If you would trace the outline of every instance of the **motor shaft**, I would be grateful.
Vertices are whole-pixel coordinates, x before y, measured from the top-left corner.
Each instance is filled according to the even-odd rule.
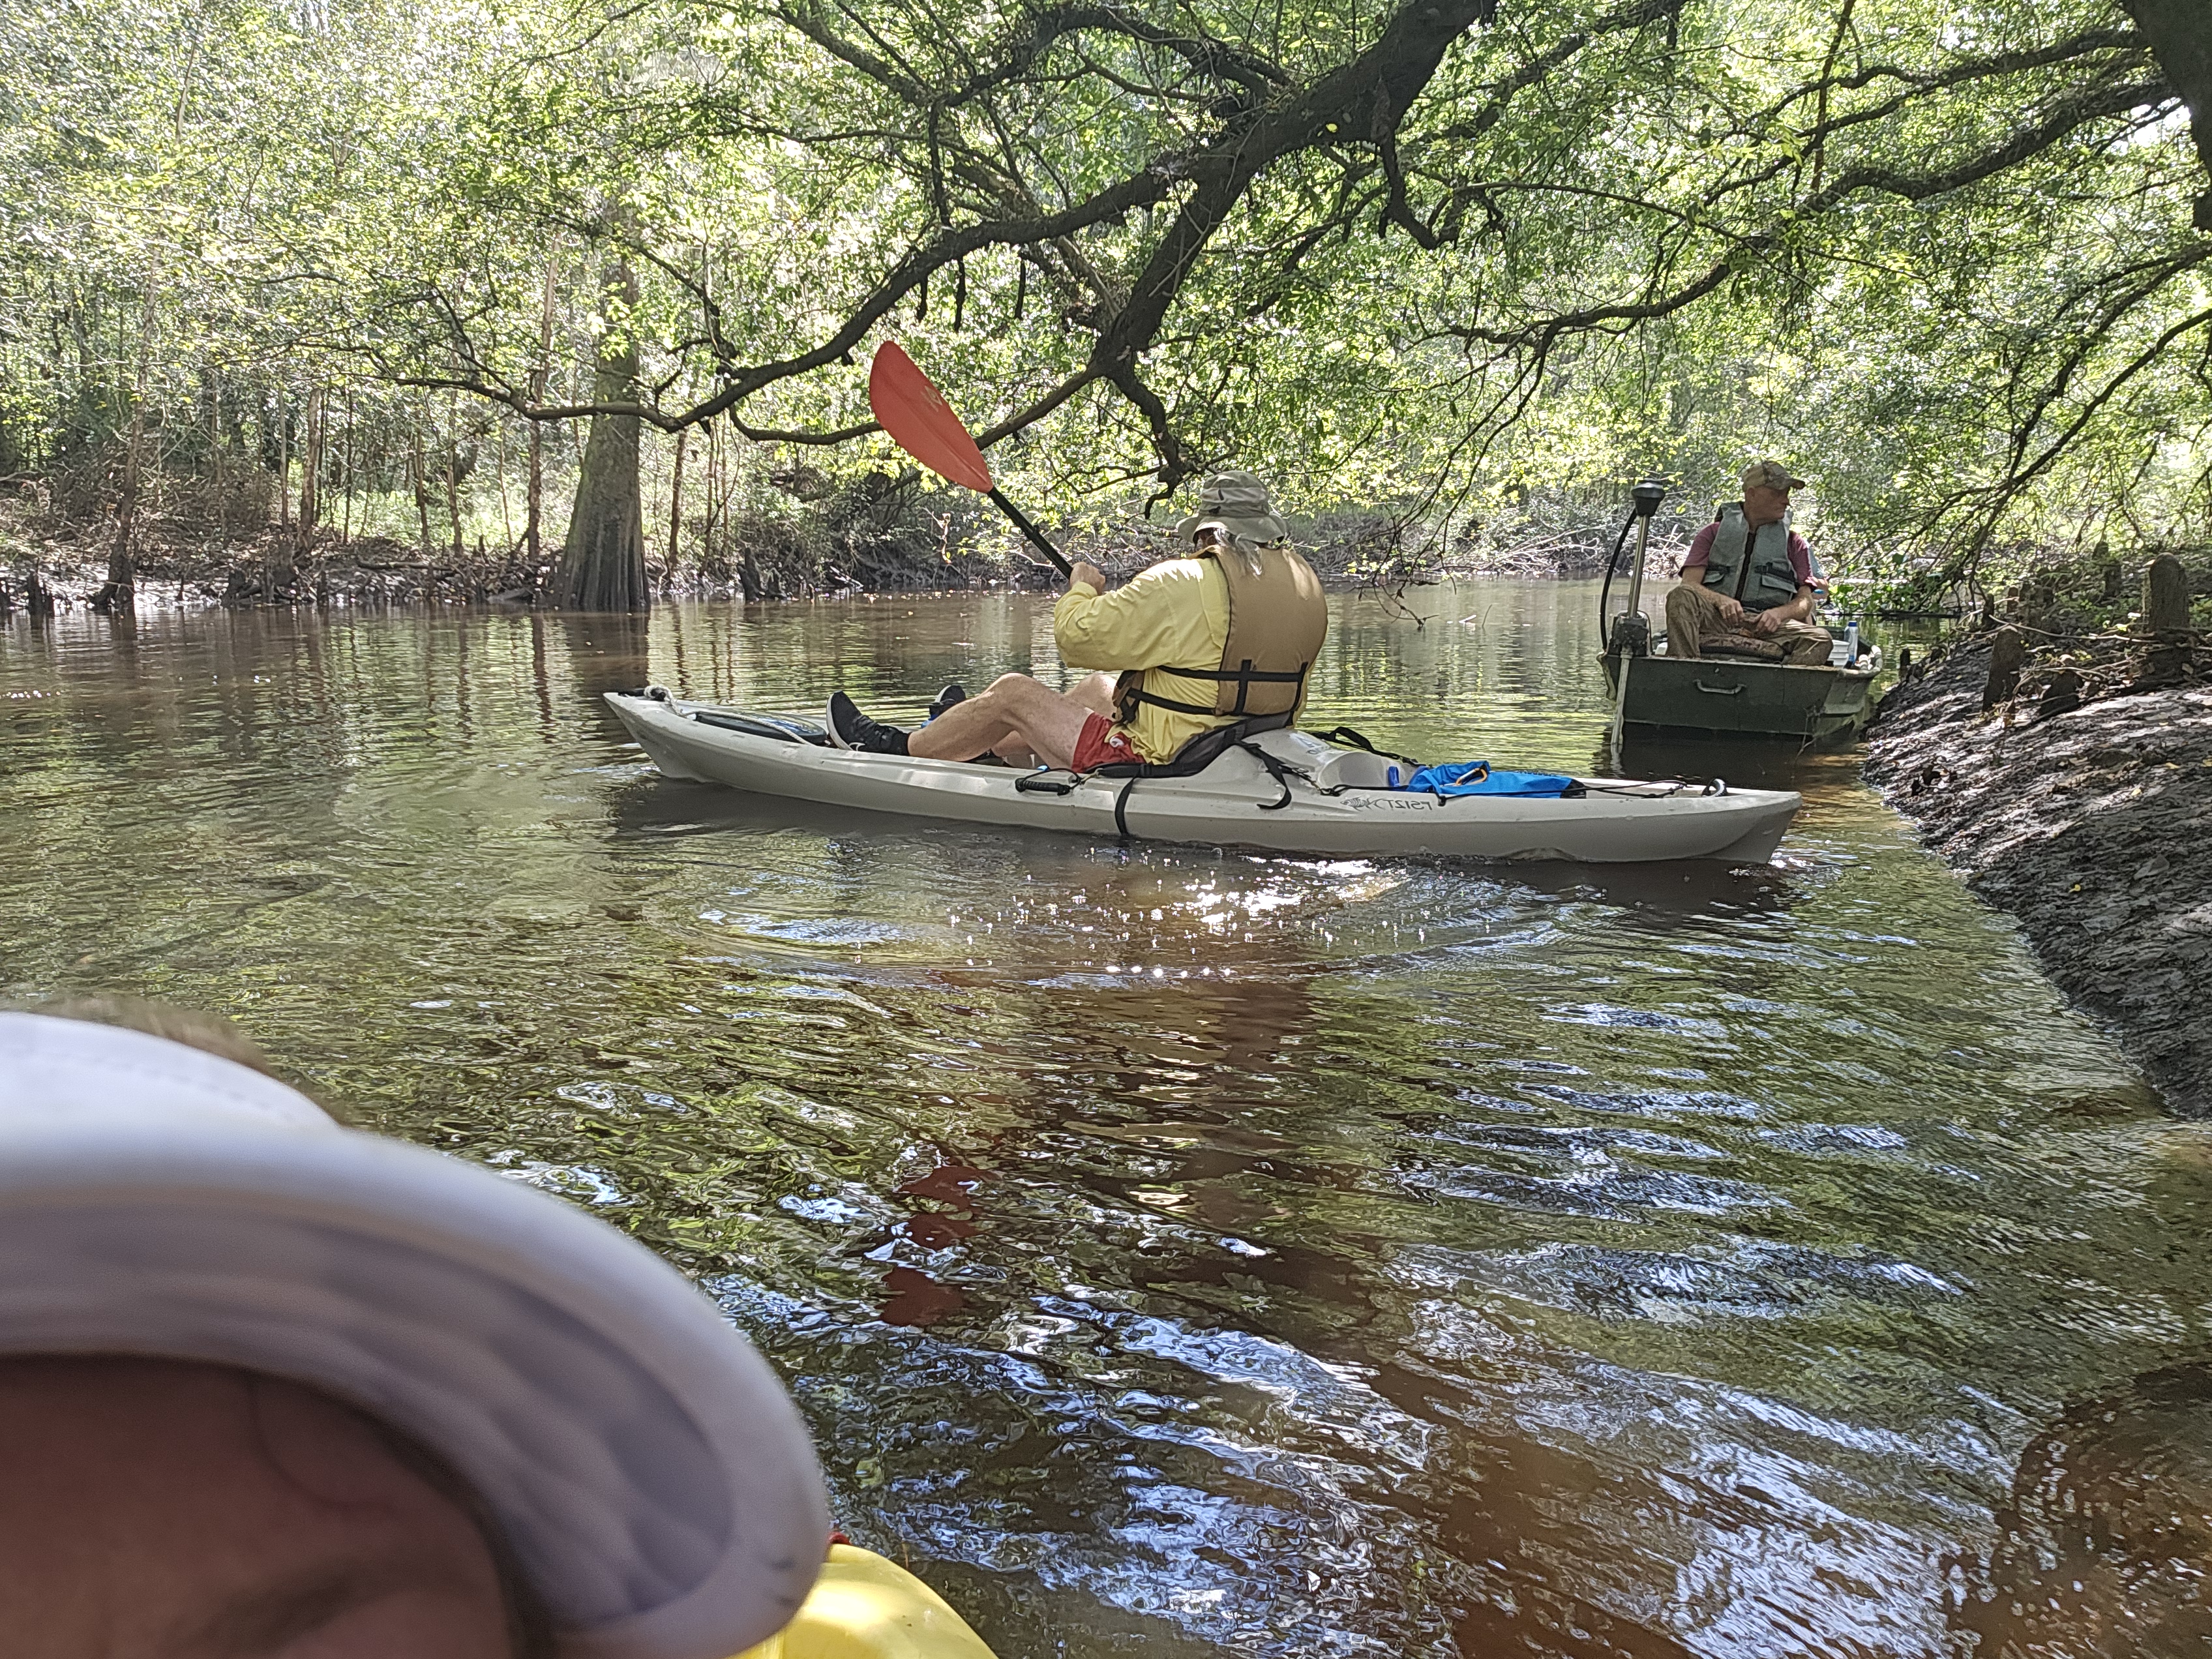
[[[1626,610],[1614,623],[1608,651],[1616,659],[1615,706],[1610,736],[1617,763],[1625,726],[1630,668],[1634,658],[1650,654],[1650,623],[1641,610],[1641,594],[1652,520],[1666,495],[1667,481],[1648,476],[1632,487],[1632,501],[1637,525],[1637,544]]]

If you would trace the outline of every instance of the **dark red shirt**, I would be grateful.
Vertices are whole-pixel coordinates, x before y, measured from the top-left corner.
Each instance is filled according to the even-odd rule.
[[[1794,530],[1789,532],[1788,552],[1796,580],[1801,586],[1810,586],[1820,592],[1825,586],[1808,542]],[[1710,552],[1719,526],[1717,521],[1703,526],[1693,538],[1680,572],[1686,575],[1693,568],[1705,566],[1709,561]]]

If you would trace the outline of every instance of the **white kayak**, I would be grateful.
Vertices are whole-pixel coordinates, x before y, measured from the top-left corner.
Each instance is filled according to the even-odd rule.
[[[1106,838],[1204,843],[1294,854],[1357,856],[1419,854],[1615,863],[1710,858],[1745,864],[1767,861],[1802,802],[1798,793],[1686,783],[1583,778],[1585,793],[1564,798],[1431,794],[1392,787],[1391,771],[1407,772],[1393,758],[1287,728],[1253,736],[1189,776],[1124,778],[867,753],[833,747],[813,721],[684,701],[655,686],[642,693],[607,693],[615,713],[664,775],[827,805],[1013,829],[1052,830]]]

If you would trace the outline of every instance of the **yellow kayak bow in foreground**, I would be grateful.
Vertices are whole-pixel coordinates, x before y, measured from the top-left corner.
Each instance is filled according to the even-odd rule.
[[[995,1659],[990,1649],[946,1602],[918,1577],[881,1556],[848,1544],[832,1545],[819,1577],[797,1616],[781,1631],[736,1659]]]

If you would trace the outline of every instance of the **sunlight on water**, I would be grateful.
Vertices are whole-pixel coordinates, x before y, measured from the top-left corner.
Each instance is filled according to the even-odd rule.
[[[1047,600],[1000,595],[814,606],[665,608],[650,624],[514,616],[149,617],[124,633],[89,617],[0,629],[0,994],[117,988],[215,1006],[239,1018],[298,1080],[392,1131],[485,1161],[628,1227],[693,1272],[784,1370],[817,1431],[845,1529],[924,1571],[1006,1654],[1942,1655],[1960,1641],[2023,1455],[2070,1406],[2203,1352],[2212,1158],[2030,968],[2014,934],[1919,852],[1842,759],[1730,749],[1631,750],[1628,767],[1802,788],[1808,804],[1773,866],[1619,868],[1276,859],[870,819],[659,779],[592,695],[653,677],[692,695],[809,712],[841,685],[885,714],[913,718],[942,683],[1053,663]],[[1493,584],[1414,592],[1419,625],[1370,596],[1341,598],[1309,723],[1348,723],[1412,753],[1591,770],[1604,726],[1589,588]]]

